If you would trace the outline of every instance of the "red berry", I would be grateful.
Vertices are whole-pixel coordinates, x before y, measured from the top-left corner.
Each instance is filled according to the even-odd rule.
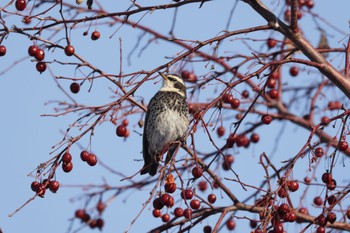
[[[41,184],[37,181],[33,181],[31,184],[31,187],[32,191],[37,192],[35,191],[39,188],[37,187]]]
[[[28,25],[29,24],[33,21],[31,20],[30,16],[24,16],[22,21],[23,23]]]
[[[43,49],[39,48],[38,47],[34,56],[38,61],[40,61],[44,60],[45,56],[45,53]]]
[[[230,103],[232,108],[235,109],[237,109],[240,105],[240,100],[235,98],[233,98]]]
[[[276,40],[272,38],[268,38],[267,41],[267,45],[269,49],[270,47],[270,49],[276,46],[277,42]]]
[[[62,163],[62,168],[64,172],[68,173],[73,169],[73,165],[71,161],[70,163]]]
[[[251,133],[250,139],[253,143],[257,143],[258,142],[260,138],[259,134],[255,133],[253,133],[252,135]]]
[[[191,219],[192,217],[193,211],[191,209],[187,208],[186,208],[183,213],[184,217],[187,219]]]
[[[340,151],[346,151],[348,148],[348,143],[345,141],[340,141],[338,146]]]
[[[77,82],[73,82],[72,84],[71,82],[70,89],[73,94],[77,94],[80,90],[80,86]]]
[[[46,190],[46,188],[44,184],[39,184],[37,188],[36,192],[38,196],[43,198],[45,194]]]
[[[242,97],[246,99],[249,97],[249,91],[245,90],[242,92]]]
[[[124,137],[126,135],[127,129],[125,126],[121,125],[119,125],[116,130],[116,132],[117,136],[122,137]]]
[[[106,204],[101,201],[100,200],[96,206],[96,208],[99,214],[101,214],[105,209],[106,208]]]
[[[165,193],[166,194],[162,194],[160,198],[161,202],[166,206],[168,203],[171,196],[169,194]]]
[[[327,201],[329,205],[332,205],[336,203],[337,199],[334,195],[332,195],[328,197]]]
[[[159,196],[158,198],[155,198],[153,202],[153,207],[156,209],[161,209],[165,206],[164,205],[161,200]]]
[[[288,222],[295,222],[297,218],[296,214],[293,212],[288,212],[284,215],[283,219]]]
[[[62,160],[64,163],[68,163],[72,161],[72,157],[70,153],[67,152],[63,154],[62,159]]]
[[[314,198],[313,203],[317,206],[322,206],[323,202],[322,198],[319,196],[318,196]]]
[[[100,218],[99,217],[96,221],[96,225],[98,229],[99,227],[100,231],[103,227],[104,225],[104,220]]]
[[[80,155],[82,161],[87,161],[89,157],[89,153],[88,152],[84,150],[84,151],[81,152]]]
[[[193,72],[187,71],[185,71],[185,70],[181,72],[181,75],[184,80],[188,82],[192,82],[192,83],[196,82],[198,78],[197,77]]]
[[[327,172],[325,172],[324,174],[323,172],[322,179],[323,183],[327,183],[326,184],[332,181],[333,177],[332,179],[332,174]]]
[[[294,180],[295,181],[289,181],[288,184],[288,189],[293,192],[297,191],[299,187],[299,186],[298,182]]]
[[[316,157],[322,157],[324,153],[323,149],[321,147],[317,147],[315,150],[315,153]]]
[[[89,222],[89,226],[92,230],[93,229],[97,227],[97,220],[95,219],[91,219]]]
[[[334,190],[335,189],[337,184],[336,182],[337,181],[333,179],[328,183],[327,184],[327,188],[330,190]]]
[[[161,216],[161,210],[157,209],[153,209],[153,212],[152,213],[155,218],[157,218]]]
[[[199,209],[200,208],[200,204],[201,204],[199,200],[195,199],[193,199],[192,201],[191,199],[190,205],[192,209]]]
[[[203,233],[211,233],[212,231],[212,227],[208,225],[203,228]]]
[[[192,199],[194,194],[193,195],[193,191],[190,189],[185,189],[187,190],[182,190],[181,193],[181,197],[184,199]]]
[[[283,187],[279,189],[277,194],[279,194],[277,195],[281,198],[284,198],[288,196],[288,194],[287,190]]]
[[[86,162],[91,166],[95,166],[97,163],[97,159],[96,155],[92,154],[89,154],[89,156]]]
[[[257,223],[258,224],[256,220],[250,220],[250,224],[249,224],[252,229],[253,227],[253,229],[257,227]]]
[[[168,183],[164,185],[165,192],[170,193],[174,193],[176,190],[176,184],[174,183]]]
[[[228,104],[232,102],[233,98],[233,96],[231,94],[227,93],[225,93],[222,97],[223,102]]]
[[[100,32],[98,31],[94,31],[93,33],[92,31],[91,38],[93,41],[94,41],[99,39],[100,37]]]
[[[217,135],[220,137],[224,136],[225,132],[225,127],[221,126],[220,125],[217,129]]]
[[[202,176],[203,172],[203,169],[201,167],[197,167],[197,166],[192,169],[192,174],[195,179],[196,179]]]
[[[125,126],[126,128],[129,124],[129,123],[128,119],[124,119],[121,124]]]
[[[37,46],[33,45],[31,45],[28,49],[28,54],[31,56],[36,56],[37,53],[39,48]]]
[[[0,57],[5,55],[7,50],[6,51],[6,47],[4,45],[0,45]]]
[[[333,212],[329,212],[327,215],[327,221],[331,223],[332,225],[336,220],[336,214]]]
[[[270,98],[273,99],[277,99],[279,94],[278,95],[278,91],[275,89],[271,89],[268,93]]]
[[[277,82],[276,79],[270,78],[267,80],[267,87],[271,88],[275,88]]]
[[[207,181],[203,181],[205,180],[201,181],[198,183],[198,189],[203,192],[207,189],[208,185]]]
[[[324,227],[323,226],[319,226],[316,231],[316,233],[325,233],[326,232]]]
[[[349,220],[350,218],[350,207],[348,207],[348,209],[346,211],[346,215]]]
[[[168,214],[163,214],[162,217],[162,221],[164,222],[168,222],[170,219],[170,215]]]
[[[215,203],[216,199],[216,195],[214,194],[209,194],[207,198],[208,202],[212,204]]]
[[[288,204],[284,203],[282,203],[279,207],[278,205],[278,209],[277,209],[279,214],[282,216],[288,212],[290,212],[290,208]]]
[[[45,71],[47,67],[45,62],[38,62],[37,61],[36,66],[37,71],[41,73]]]
[[[289,71],[291,76],[296,77],[297,76],[299,72],[299,68],[295,66],[292,66]]]
[[[311,183],[311,179],[309,177],[305,177],[304,180],[304,181],[306,184],[310,184]]]
[[[52,182],[51,180],[48,186],[51,192],[56,193],[59,188],[60,185],[58,181],[54,180]]]
[[[16,0],[15,5],[15,6],[18,11],[22,11],[25,10],[26,6],[26,0]]]
[[[178,207],[176,209],[175,207],[174,214],[176,217],[182,217],[184,212],[182,208]]]
[[[306,0],[305,5],[310,9],[314,7],[314,1],[312,0]]]
[[[235,221],[231,218],[232,219],[229,219],[226,223],[227,228],[230,230],[234,230],[236,225]]]
[[[273,118],[272,117],[272,116],[268,114],[265,114],[261,116],[261,119],[262,123],[267,124],[267,125],[271,123]]]
[[[72,56],[75,52],[75,48],[71,45],[67,45],[64,49],[65,54],[68,56]]]
[[[80,219],[84,219],[84,218],[86,214],[85,210],[81,209],[79,209],[75,211],[75,217]]]

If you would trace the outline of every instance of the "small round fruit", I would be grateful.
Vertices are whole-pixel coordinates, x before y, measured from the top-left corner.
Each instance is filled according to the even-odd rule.
[[[40,61],[44,60],[45,56],[45,53],[43,49],[39,48],[37,48],[37,50],[34,56],[38,61]]]
[[[272,89],[270,90],[269,90],[268,94],[271,99],[277,99],[279,94],[278,95],[278,91],[276,89]]]
[[[45,194],[46,190],[46,188],[44,184],[39,184],[37,189],[36,192],[38,196],[43,198]]]
[[[188,71],[182,71],[181,74],[182,77],[185,81],[195,83],[198,79],[196,75],[192,72]]]
[[[38,47],[35,45],[31,45],[30,47],[29,45],[28,52],[29,55],[34,57],[34,55],[35,57],[38,51]]]
[[[240,100],[236,98],[233,98],[230,103],[232,108],[235,109],[239,108],[240,104]]]
[[[346,215],[349,220],[350,218],[350,207],[348,207],[348,209],[346,211]]]
[[[197,167],[197,166],[192,169],[192,174],[195,179],[196,179],[202,176],[203,172],[203,169],[201,167]]]
[[[321,226],[319,226],[316,231],[316,233],[325,233],[326,231],[325,232],[325,227]]]
[[[3,56],[5,56],[7,50],[5,46],[4,45],[0,45],[0,57]]]
[[[64,51],[67,56],[71,56],[74,55],[75,51],[75,48],[71,45],[67,45],[64,49]]]
[[[328,197],[327,201],[329,205],[332,205],[336,203],[337,202],[337,198],[333,195],[332,195]]]
[[[190,205],[192,209],[199,209],[201,204],[199,200],[195,199],[193,199],[192,201],[191,199]]]
[[[245,90],[242,92],[242,97],[246,99],[249,97],[249,91]]]
[[[335,213],[333,212],[329,212],[327,215],[327,221],[331,223],[332,224],[335,222],[337,217]]]
[[[288,189],[293,192],[297,191],[299,187],[299,183],[297,181],[293,180],[294,181],[289,181],[288,184]]]
[[[96,208],[99,214],[101,214],[105,209],[106,208],[106,204],[101,201],[100,200],[96,206]]]
[[[270,49],[276,46],[277,42],[276,40],[272,38],[268,38],[267,41],[267,45],[269,49]]]
[[[98,229],[99,227],[100,231],[103,227],[104,225],[104,220],[100,218],[99,217],[96,221],[96,225]]]
[[[278,205],[278,210],[277,208],[279,214],[282,215],[287,214],[285,213],[290,212],[290,208],[288,204],[284,203],[282,203],[279,207]]]
[[[327,172],[325,172],[324,174],[323,172],[322,179],[323,183],[327,183],[326,184],[332,181],[333,178],[331,173]]]
[[[319,147],[318,146],[315,150],[315,156],[318,157],[322,157],[324,154],[323,148]]]
[[[348,142],[344,141],[340,141],[338,147],[340,151],[346,151],[348,148]]]
[[[292,66],[289,71],[291,76],[296,77],[299,73],[299,68],[296,66]]]
[[[174,214],[176,217],[182,217],[184,212],[182,208],[178,207],[176,209],[175,207]]]
[[[226,223],[226,227],[230,230],[234,230],[236,226],[236,221],[235,223],[234,219],[230,218],[232,219],[229,219]]]
[[[62,160],[64,163],[68,163],[72,161],[72,157],[70,153],[67,152],[63,154],[62,159]]]
[[[80,86],[79,83],[75,82],[73,82],[72,84],[71,82],[70,89],[73,94],[77,94],[80,90]]]
[[[62,163],[62,168],[64,172],[69,173],[71,170],[72,172],[73,167],[73,163],[71,162],[69,163]]]
[[[50,182],[48,186],[51,192],[56,193],[59,188],[60,185],[58,181],[57,180],[54,180],[50,181]]]
[[[212,204],[215,203],[216,199],[216,195],[214,194],[209,194],[207,198],[208,202]]]
[[[37,187],[41,184],[37,181],[33,181],[31,184],[31,190],[35,192],[37,192],[35,191],[39,188]]]
[[[153,203],[153,207],[156,209],[161,209],[165,206],[164,205],[161,200],[160,197],[158,197],[154,199]]]
[[[262,123],[267,124],[265,125],[269,125],[272,121],[272,119],[273,119],[271,115],[267,114],[265,114],[261,116],[261,119]]]
[[[75,217],[79,219],[83,219],[85,217],[86,213],[87,212],[83,209],[79,209],[75,211]]]
[[[198,189],[203,192],[207,189],[208,185],[207,181],[203,181],[205,180],[201,181],[198,183]]]
[[[36,68],[38,72],[42,73],[46,70],[47,66],[45,62],[37,62],[36,64]]]
[[[211,233],[212,231],[212,227],[208,225],[206,226],[204,226],[203,231],[203,233]]]
[[[123,119],[122,123],[120,123],[126,127],[130,124],[129,123],[128,119]]]
[[[190,189],[185,189],[187,190],[182,190],[181,193],[181,197],[184,199],[192,199],[194,194],[193,195],[193,191]]]
[[[165,192],[170,193],[174,193],[176,190],[176,184],[174,183],[168,183],[164,185]]]
[[[118,137],[124,137],[126,135],[127,129],[124,125],[119,125],[116,130],[116,133]]]
[[[91,38],[93,41],[94,41],[99,39],[100,37],[100,32],[98,31],[94,31],[93,33],[92,31]]]
[[[224,93],[226,94],[223,94],[222,99],[223,102],[228,104],[232,102],[231,101],[233,100],[233,98],[232,94],[228,93]]]
[[[259,134],[255,133],[254,133],[252,134],[251,134],[250,138],[251,142],[255,143],[259,142],[260,138]]]
[[[267,80],[267,87],[271,88],[275,88],[277,82],[276,79],[270,78]]]
[[[163,214],[162,217],[162,221],[164,222],[168,222],[170,219],[170,215],[168,214]]]
[[[317,206],[322,206],[323,202],[323,199],[319,196],[318,196],[314,198],[313,203]]]
[[[25,10],[27,2],[26,4],[26,0],[16,0],[15,5],[15,6],[18,11],[22,11]]]
[[[335,189],[337,184],[336,181],[337,180],[332,179],[331,181],[326,184],[328,189],[330,190],[334,190]]]
[[[217,135],[220,137],[224,136],[225,132],[225,127],[221,126],[220,125],[217,129]]]
[[[97,163],[97,159],[96,155],[92,154],[89,154],[89,156],[86,162],[91,166],[95,166]]]
[[[81,152],[80,155],[82,161],[87,161],[89,157],[89,152],[88,152],[85,150]]]
[[[193,211],[191,209],[187,208],[186,208],[183,213],[184,217],[187,219],[192,219],[192,217]]]
[[[159,218],[161,215],[161,210],[157,209],[153,209],[153,212],[152,213],[155,218]]]

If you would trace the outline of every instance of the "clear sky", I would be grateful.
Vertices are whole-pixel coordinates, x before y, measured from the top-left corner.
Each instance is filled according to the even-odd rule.
[[[1,127],[0,136],[1,153],[0,176],[3,184],[0,202],[0,226],[5,233],[22,232],[45,232],[58,233],[67,232],[75,210],[84,206],[79,198],[84,191],[77,186],[95,184],[108,184],[112,186],[124,186],[129,181],[120,181],[121,177],[110,172],[100,166],[91,167],[80,161],[79,152],[89,144],[87,137],[71,149],[74,167],[72,172],[66,175],[59,168],[56,177],[62,186],[55,195],[48,191],[43,199],[37,198],[11,218],[7,216],[34,195],[29,186],[34,179],[27,176],[41,163],[51,158],[52,147],[62,139],[64,130],[79,116],[71,114],[61,117],[44,117],[40,115],[51,113],[56,105],[49,101],[62,100],[70,101],[59,88],[48,70],[40,75],[35,69],[35,65],[30,58],[22,59],[27,56],[27,49],[31,42],[24,36],[11,33],[3,42],[7,49],[7,56],[0,57],[0,101],[2,109],[0,116]],[[123,73],[154,69],[169,60],[165,57],[174,56],[183,49],[163,42],[149,44],[139,57],[140,50],[153,38],[147,35],[142,39],[140,47],[131,56],[131,65],[126,58],[142,32],[125,25],[110,38],[119,26],[108,27],[92,23],[101,33],[101,38],[97,41],[91,41],[89,37],[81,36],[84,29],[72,30],[71,38],[77,52],[86,58],[94,65],[109,73],[119,73],[120,38],[123,46]],[[142,141],[140,134],[142,130],[137,125],[140,115],[129,118],[131,135],[126,141],[115,136],[115,126],[109,122],[97,127],[93,139],[92,150],[104,164],[126,175],[131,175],[142,167],[141,156]],[[198,9],[199,4],[193,4],[180,10],[177,19],[175,33],[178,37],[190,40],[203,40],[220,34],[225,29],[233,2],[226,0],[205,3],[202,8]],[[262,136],[261,143],[244,151],[237,157],[235,170],[247,181],[263,175],[256,163],[248,167],[249,158],[256,156],[262,152],[271,153],[276,149],[274,156],[297,153],[309,135],[303,130],[296,130],[295,126],[287,123],[285,130],[286,135],[280,137],[278,133],[282,127],[279,123],[275,123],[269,128],[262,128],[259,132]],[[103,215],[105,222],[104,232],[122,232],[136,216],[149,195],[152,186],[148,186],[149,190],[135,190],[127,191],[119,196],[112,202]],[[317,1],[314,10],[346,33],[349,33],[349,17],[350,1],[345,0],[337,1]],[[97,80],[89,94],[89,83],[83,85],[80,93],[73,96],[79,103],[91,106],[113,101],[116,97],[109,88],[111,84],[107,81]],[[247,27],[266,24],[247,4],[240,1],[231,21],[229,30],[242,29]],[[144,15],[140,14],[130,17],[134,21],[138,21],[142,16],[141,24],[149,26],[165,34],[170,31],[172,20],[173,10],[157,11]],[[161,224],[161,220],[152,218],[152,208],[147,208],[129,232],[141,232]],[[147,102],[160,87],[159,77],[156,81],[150,81],[136,92],[135,96],[143,96]],[[318,32],[312,19],[308,17],[301,20],[307,38],[316,44],[320,34],[310,34],[309,31]],[[50,67],[56,75],[68,76],[81,75],[72,67],[55,64]],[[323,24],[329,34],[331,46],[342,47],[347,40],[343,40],[345,36],[338,33]],[[110,12],[126,10],[131,2],[125,1],[121,3],[109,3],[105,6]],[[67,59],[61,50],[46,51],[46,61]],[[249,228],[247,221],[238,224],[236,232],[248,232]],[[194,64],[192,68],[199,73],[207,73],[209,68]],[[238,197],[243,199],[247,194],[239,189],[238,184],[231,184],[233,189],[237,188]],[[66,80],[60,80],[61,87],[67,91],[71,82]],[[13,24],[22,27],[20,20],[11,17],[6,19]],[[203,140],[202,149],[211,151],[213,147],[206,147],[206,139],[199,137],[198,141]],[[236,52],[246,48],[230,48],[229,42],[224,49]],[[202,100],[212,97],[212,92],[208,91],[201,96]],[[338,168],[339,176],[348,170],[346,166]],[[75,219],[72,229],[79,229],[80,223]],[[6,72],[2,72],[16,61],[21,61]],[[296,171],[303,173],[307,170],[307,164]],[[275,147],[274,143],[278,137],[282,146]],[[265,33],[259,35],[261,39],[266,39],[270,34]],[[218,216],[205,221],[214,224]],[[92,232],[86,227],[79,232]],[[202,232],[198,226],[194,232]],[[138,1],[141,6],[147,1]],[[14,6],[7,9],[14,12]],[[224,140],[217,140],[223,146]],[[294,232],[295,228],[291,227],[289,232]],[[302,78],[293,82],[303,82]],[[1,1],[0,8],[6,3]],[[219,203],[226,204],[222,199]],[[223,55],[227,51],[220,51]],[[207,51],[212,51],[208,46]]]

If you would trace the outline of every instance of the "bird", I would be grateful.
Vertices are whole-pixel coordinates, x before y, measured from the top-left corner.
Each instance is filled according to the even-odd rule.
[[[186,86],[181,76],[176,74],[166,74],[159,72],[160,75],[163,79],[163,84],[161,88],[151,99],[148,105],[144,126],[143,137],[143,151],[144,165],[140,172],[141,175],[148,174],[153,177],[157,172],[162,154],[169,148],[167,158],[169,161],[178,146],[175,144],[169,145],[173,142],[181,140],[185,135],[189,125],[189,110],[186,101]]]

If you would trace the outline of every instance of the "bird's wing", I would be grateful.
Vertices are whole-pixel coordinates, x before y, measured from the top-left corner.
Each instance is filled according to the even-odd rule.
[[[151,163],[151,157],[148,150],[148,143],[149,145],[146,134],[147,129],[147,125],[149,116],[149,111],[147,111],[146,114],[144,126],[143,137],[143,152],[144,164],[144,169],[141,171],[141,175],[144,174],[148,173],[149,169],[150,168],[145,168],[146,167]]]

